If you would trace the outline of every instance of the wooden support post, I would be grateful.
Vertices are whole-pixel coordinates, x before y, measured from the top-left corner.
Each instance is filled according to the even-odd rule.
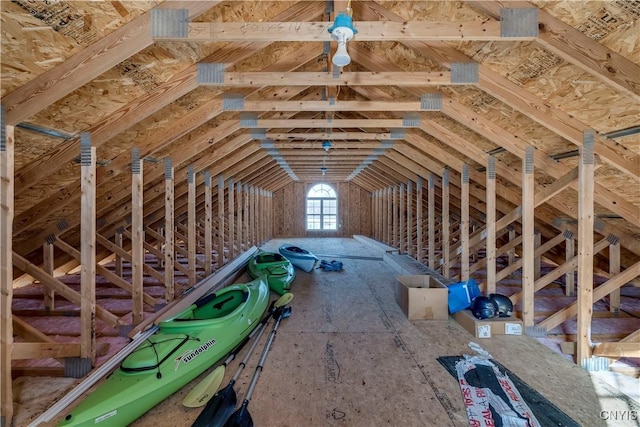
[[[486,184],[486,250],[487,290],[488,294],[496,292],[496,260],[497,256],[496,251],[496,186],[496,160],[494,156],[489,156],[488,160]]]
[[[422,263],[423,255],[423,182],[422,177],[418,176],[416,188],[417,192],[416,197],[416,254],[415,259]]]
[[[245,247],[249,248],[251,245],[250,222],[249,195],[249,189],[248,184],[244,184],[244,229],[243,227],[244,233],[244,239]]]
[[[158,253],[163,253],[163,248],[165,240],[164,237],[165,236],[164,225],[158,227],[157,232],[162,238],[163,239],[157,239],[156,242],[156,249]],[[157,258],[157,263],[156,267],[159,268],[164,268],[164,257],[159,257],[161,258]]]
[[[397,185],[392,188],[392,196],[391,201],[392,215],[391,219],[392,223],[392,236],[390,245],[397,248],[399,246],[398,235],[398,194],[399,190]]]
[[[188,282],[190,287],[192,287],[196,284],[197,278],[196,244],[196,189],[195,174],[193,165],[188,166],[187,180],[188,184],[187,229],[187,243],[188,273]]]
[[[12,308],[13,288],[12,243],[14,211],[14,127],[6,125],[5,108],[3,104],[0,108],[0,419],[2,426],[12,426],[13,414],[13,402],[11,364],[11,357],[13,346]]]
[[[399,216],[399,225],[398,229],[399,233],[398,240],[398,248],[400,253],[407,252],[405,237],[406,237],[406,229],[408,228],[408,224],[406,221],[405,191],[405,186],[402,182],[399,187],[398,200],[399,204],[399,208],[398,212]]]
[[[515,248],[511,248],[508,252],[508,265],[511,265],[515,263],[516,253]],[[516,237],[516,230],[512,225],[508,225],[508,236],[509,242],[512,242]],[[510,274],[513,278],[514,274],[514,273]]]
[[[237,208],[236,212],[237,218],[237,228],[236,226],[237,234],[237,246],[238,254],[242,254],[243,250],[243,200],[242,189],[243,187],[241,182],[238,182],[236,187],[237,193]]]
[[[224,179],[223,175],[219,175],[218,178],[218,246],[218,250],[217,248],[218,255],[217,259],[218,269],[222,267],[225,263],[224,251],[225,231],[225,201],[224,197],[225,193],[224,183]]]
[[[260,246],[262,242],[260,239],[260,204],[259,206],[260,198],[260,190],[258,187],[254,187],[254,210],[253,208],[254,216],[254,230],[256,245]]]
[[[144,202],[143,189],[143,179],[142,162],[138,148],[132,148],[132,198],[131,221],[132,260],[131,264],[132,274],[132,304],[133,324],[136,325],[143,321],[143,285],[144,243],[143,206]]]
[[[584,366],[591,357],[591,322],[593,306],[593,270],[594,214],[594,139],[595,135],[593,130],[585,130],[583,140],[583,144],[580,150],[579,177],[578,216],[578,298],[577,329],[577,361],[580,366]]]
[[[96,296],[95,292],[96,276],[96,182],[96,148],[91,146],[91,133],[82,132],[81,137],[81,222],[80,226],[81,264],[81,302],[80,357],[91,361],[91,365],[95,365],[96,357]],[[142,301],[142,294],[139,299]]]
[[[234,218],[235,220],[235,193],[234,182],[233,178],[230,178],[228,184],[228,226],[229,230],[228,235],[228,247],[229,259],[234,259],[236,255],[235,246],[235,231],[234,227],[235,223]]]
[[[52,276],[54,275],[54,271],[55,267],[54,262],[54,245],[49,242],[45,242],[43,245],[43,270]],[[44,288],[44,302],[45,312],[52,312],[55,308],[55,291]]]
[[[613,277],[620,273],[620,263],[621,259],[620,254],[620,243],[619,239],[616,239],[610,244],[609,249],[610,277]],[[620,307],[620,290],[619,288],[609,293],[609,308],[611,312],[615,313],[616,317],[619,313]]]
[[[406,209],[407,215],[406,228],[407,244],[407,254],[412,257],[414,256],[413,228],[413,182],[408,180],[407,187],[407,204]]]
[[[465,164],[463,166],[461,180],[461,218],[460,227],[461,231],[460,235],[462,252],[461,253],[461,280],[464,281],[468,280],[470,276],[469,267],[470,260],[469,229],[469,204],[470,200],[469,191],[469,165]]]
[[[264,229],[263,224],[264,217],[263,192],[261,188],[256,188],[256,228],[258,237],[257,239],[259,246],[264,242],[263,233]]]
[[[575,240],[573,234],[570,230],[565,230],[565,258],[566,262],[568,262],[575,257]],[[565,287],[566,285],[565,294],[568,296],[575,296],[575,270],[573,269],[565,274]]]
[[[534,165],[534,146],[527,146],[525,149],[525,156],[523,160],[522,185],[522,256],[523,260],[522,273],[522,281],[523,297],[522,304],[523,322],[525,327],[534,325],[534,315],[535,270],[534,261],[535,257],[534,216],[535,188]]]
[[[373,200],[375,207],[375,219],[372,224],[372,228],[373,234],[374,239],[381,241],[382,232],[381,211],[381,194],[380,190],[376,190],[372,193],[373,195]]]
[[[211,177],[209,171],[205,171],[204,176],[204,244],[205,266],[205,277],[211,276],[213,268],[212,265],[213,264],[212,253],[213,249],[212,244],[213,223],[212,212],[212,200]]]
[[[255,188],[252,184],[249,188],[249,211],[248,224],[249,222],[248,232],[251,245],[259,246],[256,239],[255,228]]]
[[[442,183],[442,247],[441,245],[442,253],[442,274],[448,279],[450,275],[450,229],[450,219],[449,214],[450,199],[449,176],[449,171],[446,167],[443,172]]]
[[[435,177],[433,173],[430,172],[428,186],[428,265],[433,271],[435,268],[435,195]]]
[[[115,272],[118,276],[122,277],[123,273],[122,258],[120,255],[116,254],[116,259]],[[120,248],[122,248],[122,233],[118,230],[115,235],[114,237],[116,245]]]
[[[386,243],[393,246],[392,234],[393,236],[393,228],[392,199],[393,201],[392,194],[392,188],[388,186],[386,197],[387,198],[386,202],[386,226],[387,230]]]
[[[175,297],[174,275],[175,261],[175,252],[174,248],[175,244],[174,206],[174,169],[170,158],[166,158],[165,161],[165,219],[165,242],[163,254],[164,254],[164,274],[165,296],[166,303],[172,301]]]
[[[536,256],[534,260],[534,276],[536,280],[540,278],[541,274],[541,256]],[[541,233],[537,228],[534,232],[534,245],[536,249],[540,247],[542,244],[542,238]]]

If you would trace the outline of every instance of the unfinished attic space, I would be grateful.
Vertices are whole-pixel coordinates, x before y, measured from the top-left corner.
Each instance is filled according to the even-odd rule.
[[[633,0],[581,1],[186,1],[139,0],[123,1],[9,0],[0,2],[1,47],[0,228],[0,397],[2,426],[414,426],[640,426],[640,2]]]

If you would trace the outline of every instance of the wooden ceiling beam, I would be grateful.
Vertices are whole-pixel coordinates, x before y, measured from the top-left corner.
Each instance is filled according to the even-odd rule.
[[[348,86],[384,86],[388,85],[403,86],[432,86],[455,85],[468,85],[473,83],[457,82],[452,82],[451,71],[423,71],[421,72],[343,72],[335,75],[325,72],[225,72],[220,80],[215,82],[201,82],[200,86],[223,87],[253,87],[276,86],[329,86],[333,85]],[[473,62],[469,60],[465,62]]]
[[[258,119],[255,125],[243,127],[250,128],[270,128],[274,129],[291,128],[297,129],[306,128],[316,128],[320,129],[329,128],[401,128],[405,125],[403,119],[382,119],[378,120],[360,119],[336,119],[332,120],[320,119]]]
[[[357,21],[354,25],[358,29],[353,41],[389,41],[410,40],[433,41],[494,41],[533,40],[533,36],[511,37],[501,36],[501,25],[500,21],[484,21],[444,22],[431,22],[427,25],[422,21],[393,22],[389,21]],[[296,42],[320,42],[333,41],[328,29],[332,22],[190,22],[187,37],[156,37],[155,40],[202,42],[236,42],[243,41]]]
[[[327,100],[309,101],[289,101],[267,100],[259,100],[255,101],[246,99],[242,101],[244,111],[260,111],[258,112],[271,111],[295,112],[304,111],[338,111],[342,112],[349,111],[386,111],[409,112],[426,111],[419,99],[413,102],[399,101],[358,101],[336,100],[331,102]]]
[[[302,133],[298,132],[284,133],[279,133],[265,132],[265,138],[275,140],[273,141],[286,140],[328,140],[332,141],[341,140],[390,140],[392,135],[388,132],[377,133],[371,132],[316,132]]]

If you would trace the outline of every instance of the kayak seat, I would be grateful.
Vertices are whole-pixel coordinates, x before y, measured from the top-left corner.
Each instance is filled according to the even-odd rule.
[[[208,303],[194,309],[192,320],[204,320],[220,318],[226,316],[232,312],[248,299],[249,292],[241,289],[236,289],[229,292],[227,292],[209,301]]]

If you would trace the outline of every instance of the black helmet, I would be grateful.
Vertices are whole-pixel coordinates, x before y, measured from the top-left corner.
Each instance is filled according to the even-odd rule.
[[[471,306],[471,310],[474,316],[479,319],[486,319],[491,318],[498,317],[498,305],[495,301],[488,297],[484,296],[479,296],[474,299]]]
[[[490,294],[489,297],[498,305],[498,309],[499,317],[510,317],[513,312],[513,304],[510,299],[506,296],[501,294]]]

